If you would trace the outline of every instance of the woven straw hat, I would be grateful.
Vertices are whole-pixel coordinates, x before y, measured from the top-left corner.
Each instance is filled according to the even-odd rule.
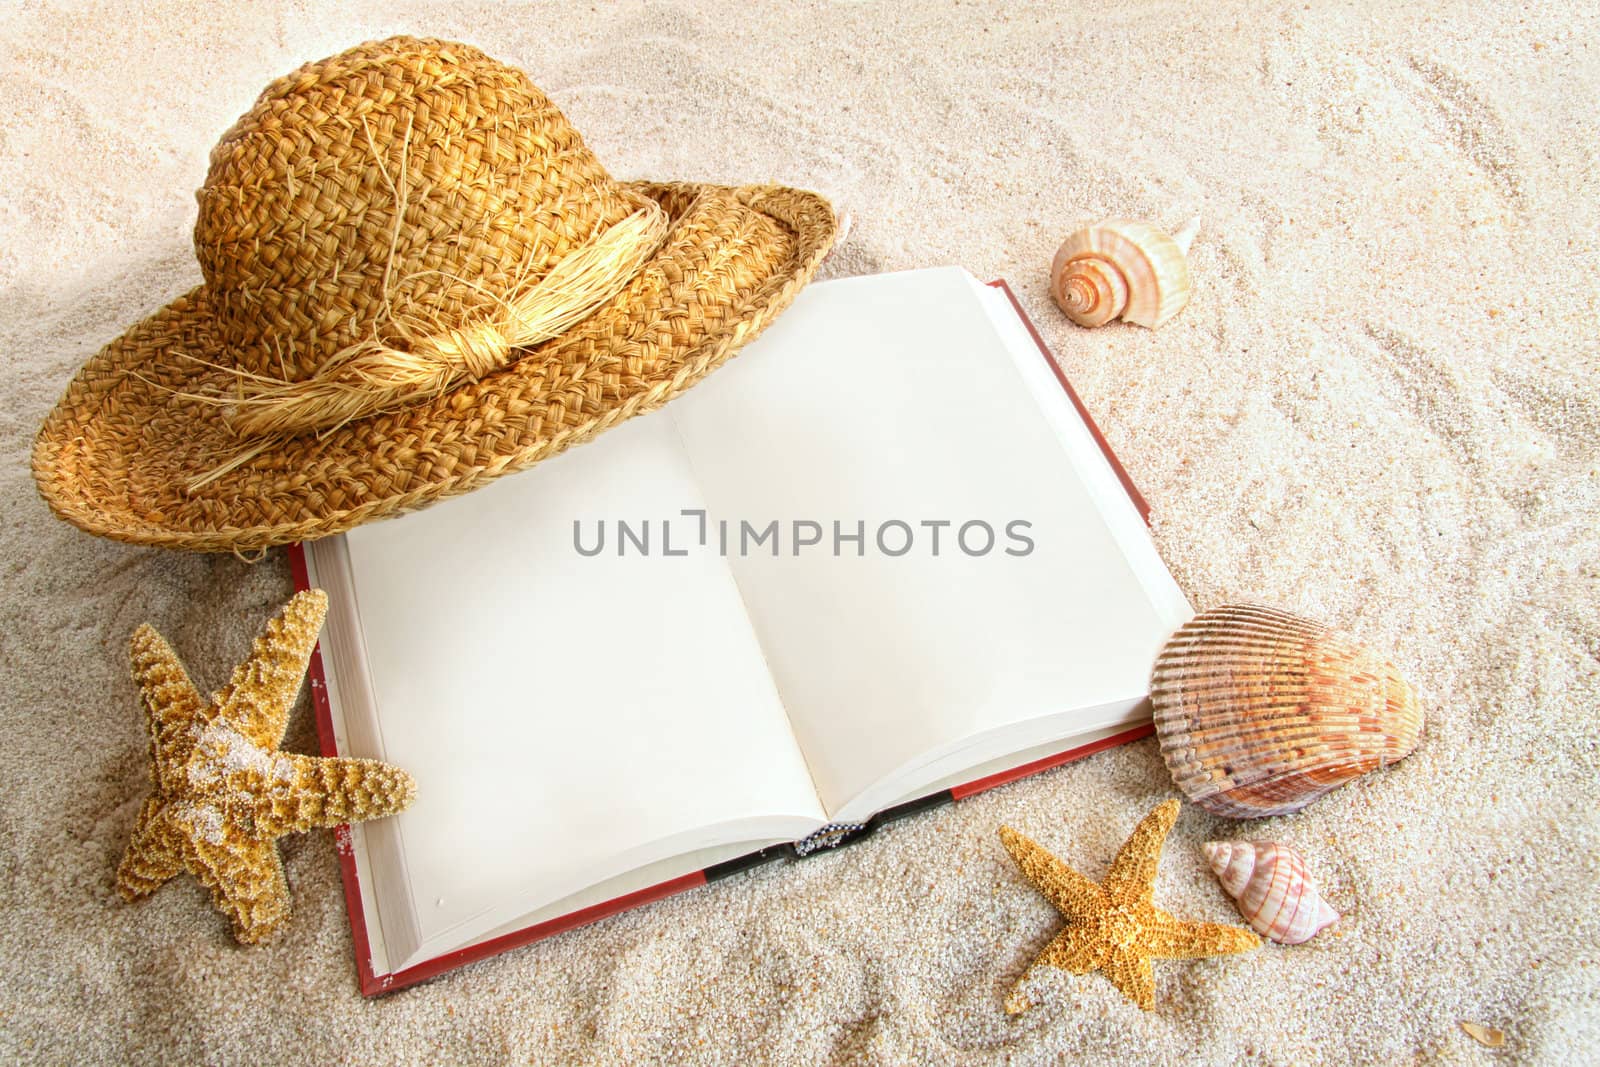
[[[126,332],[83,366],[41,429],[33,454],[34,477],[54,513],[87,531],[131,542],[236,552],[322,536],[464,491],[544,459],[672,398],[725,361],[788,305],[830,248],[837,224],[827,201],[812,193],[772,186],[731,187],[613,181],[561,114],[524,74],[461,44],[398,38],[360,46],[277,79],[216,146],[200,200],[194,243],[205,282]]]

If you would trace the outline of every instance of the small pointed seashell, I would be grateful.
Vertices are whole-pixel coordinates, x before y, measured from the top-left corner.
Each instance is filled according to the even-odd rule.
[[[1117,318],[1148,327],[1157,327],[1182,310],[1189,300],[1190,280],[1185,252],[1197,228],[1197,219],[1174,237],[1147,223],[1113,218],[1081,229],[1068,236],[1055,255],[1051,271],[1051,294],[1063,311],[1077,324],[1093,328]]]
[[[1202,847],[1210,866],[1250,926],[1263,936],[1283,944],[1302,944],[1340,917],[1320,896],[1300,854],[1288,846],[1267,842],[1208,842]]]
[[[834,242],[834,248],[841,247],[846,243],[854,225],[853,213],[847,209],[842,208],[836,212],[836,234]]]
[[[1498,1028],[1490,1027],[1470,1021],[1460,1021],[1459,1026],[1466,1034],[1483,1046],[1491,1048],[1500,1048],[1504,1046],[1506,1041],[1504,1032]]]
[[[1395,668],[1346,635],[1288,613],[1252,605],[1220,607],[1200,614],[1178,630],[1160,653],[1152,676],[1151,700],[1162,755],[1177,785],[1195,804],[1215,814],[1236,818],[1262,817],[1296,811],[1353,778],[1406,757],[1418,744],[1423,718],[1410,687]]]

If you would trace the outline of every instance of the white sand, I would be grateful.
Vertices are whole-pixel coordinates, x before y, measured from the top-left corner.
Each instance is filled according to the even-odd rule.
[[[1484,4],[1290,6],[1264,13],[1242,4],[814,5],[749,12],[554,3],[516,12],[390,2],[324,16],[298,5],[224,16],[224,4],[0,15],[0,344],[12,396],[0,417],[0,563],[5,573],[0,679],[0,1056],[63,1062],[477,1061],[1020,1062],[1570,1062],[1600,1045],[1596,712],[1600,702],[1600,401],[1596,397],[1600,270],[1600,29],[1592,4],[1556,3],[1522,15]],[[173,640],[205,686],[217,686],[291,585],[281,554],[260,564],[128,547],[83,535],[46,514],[25,467],[33,432],[77,365],[126,326],[199,280],[188,237],[209,146],[268,80],[301,62],[397,30],[462,37],[530,70],[618,175],[785,182],[822,188],[855,213],[856,231],[825,272],[841,275],[952,262],[1011,280],[1150,501],[1164,554],[1198,606],[1256,597],[1348,627],[1396,657],[1428,705],[1427,736],[1415,756],[1292,817],[1239,826],[1186,806],[1161,869],[1157,901],[1182,916],[1222,920],[1234,914],[1197,853],[1209,836],[1271,836],[1301,846],[1345,919],[1315,943],[1223,960],[1158,964],[1158,1008],[1141,1014],[1100,976],[1059,977],[1020,1021],[1001,1013],[1004,992],[1058,923],[999,848],[996,826],[1016,824],[1096,878],[1133,822],[1172,788],[1148,741],[915,820],[835,857],[776,867],[523,950],[377,1003],[359,998],[330,835],[297,837],[284,846],[297,914],[275,944],[239,949],[193,879],[179,879],[136,908],[115,899],[111,879],[146,783],[143,727],[124,661],[128,632],[148,618]],[[1176,223],[1201,210],[1195,303],[1166,329],[1074,330],[1049,305],[1042,271],[1070,223],[1110,212]],[[1504,1028],[1506,1051],[1481,1050],[1456,1027],[1465,1018]],[[313,744],[303,709],[290,744]]]

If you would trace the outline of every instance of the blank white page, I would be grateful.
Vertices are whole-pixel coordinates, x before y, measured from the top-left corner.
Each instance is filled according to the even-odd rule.
[[[666,843],[685,849],[718,843],[707,827],[763,816],[773,837],[800,836],[820,822],[821,810],[725,561],[703,551],[683,557],[616,555],[614,539],[600,556],[584,559],[573,547],[572,522],[580,519],[591,547],[595,520],[642,520],[697,506],[700,496],[670,421],[646,415],[531,470],[400,519],[359,527],[346,535],[367,660],[381,720],[381,756],[411,771],[419,786],[414,806],[395,818],[422,946],[462,941],[620,871],[617,856],[650,863]]]
[[[962,738],[1063,709],[1134,703],[1145,694],[1154,655],[1188,610],[1168,576],[1165,590],[1146,588],[1075,468],[1069,439],[1056,430],[1019,369],[1019,358],[997,331],[969,275],[956,267],[817,283],[731,364],[671,405],[713,522],[780,523],[780,555],[734,553],[730,562],[822,800],[831,814],[875,782]],[[869,543],[863,556],[831,554],[834,520],[848,532],[864,521],[869,541],[885,521],[908,522],[917,538],[910,553],[891,559]],[[968,556],[953,542],[957,525],[986,520],[997,534],[997,546],[986,555]],[[788,526],[796,519],[823,523],[826,544],[794,554]],[[1014,519],[1030,522],[1031,555],[1006,555],[1005,526]],[[936,556],[923,520],[949,520]],[[904,535],[894,530],[888,547],[898,550]],[[1110,724],[1085,720],[1083,731]]]

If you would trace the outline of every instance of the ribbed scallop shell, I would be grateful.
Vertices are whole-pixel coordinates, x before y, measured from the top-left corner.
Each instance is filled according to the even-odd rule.
[[[1158,656],[1152,679],[1152,704],[1161,753],[1176,783],[1193,802],[1212,813],[1235,818],[1262,817],[1296,811],[1353,778],[1406,757],[1418,743],[1424,717],[1408,684],[1392,666],[1346,635],[1291,614],[1264,606],[1224,606],[1202,613],[1180,628]]]
[[[1191,285],[1185,252],[1192,232],[1188,227],[1176,238],[1149,224],[1132,220],[1112,219],[1080,229],[1067,237],[1056,254],[1051,268],[1051,292],[1058,305],[1076,324],[1096,327],[1116,318],[1153,328],[1167,321],[1187,304]]]
[[[1302,944],[1339,918],[1339,914],[1322,899],[1301,855],[1291,847],[1270,842],[1208,842],[1202,846],[1209,865],[1250,926],[1263,936],[1283,944]]]

